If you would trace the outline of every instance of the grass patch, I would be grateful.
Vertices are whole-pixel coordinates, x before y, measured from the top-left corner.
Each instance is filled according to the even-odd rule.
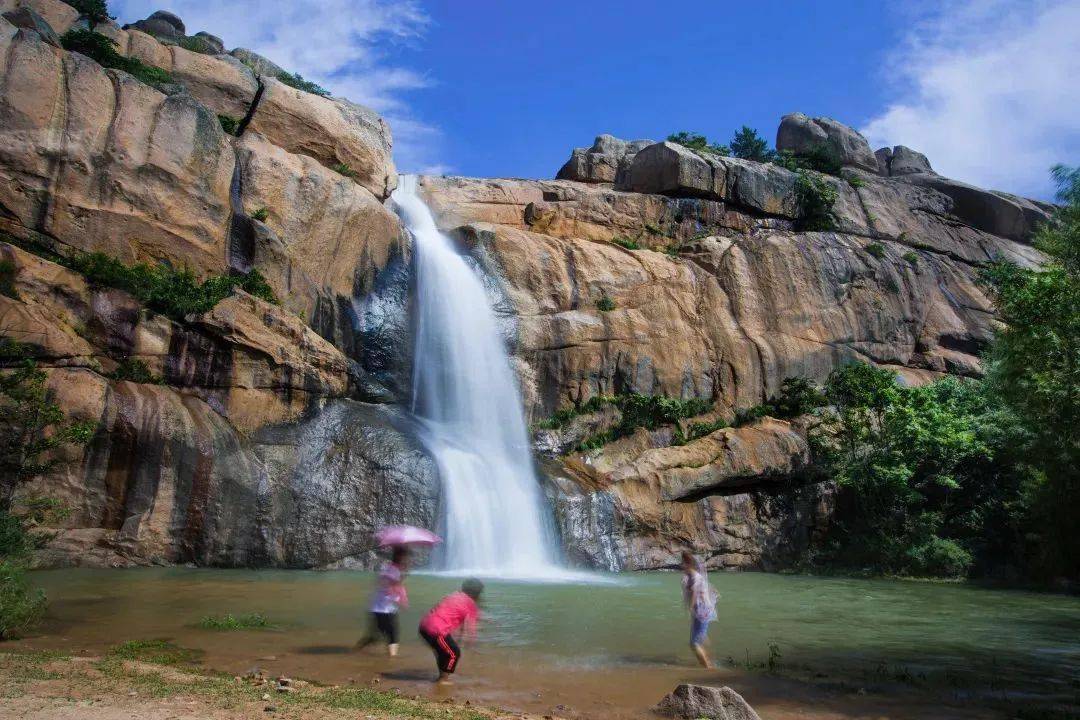
[[[265,207],[260,207],[251,214],[251,218],[260,222],[265,222],[268,217],[268,209]]]
[[[729,428],[729,423],[723,419],[719,419],[714,421],[701,423],[696,422],[689,424],[685,433],[677,428],[672,444],[676,446],[679,446],[708,435],[720,429]]]
[[[106,659],[138,661],[161,665],[173,666],[197,663],[199,652],[179,646],[171,641],[164,639],[150,639],[148,640],[133,640],[122,643],[109,649],[106,654]]]
[[[206,616],[201,619],[199,627],[209,630],[222,630],[226,631],[237,630],[270,629],[278,627],[269,618],[259,613],[250,613],[237,615],[229,614],[217,616]]]
[[[919,255],[914,251],[909,251],[904,253],[902,257],[904,260],[912,265],[918,265]]]
[[[80,53],[96,61],[103,67],[125,71],[143,83],[156,87],[173,82],[172,76],[166,70],[144,63],[137,59],[123,56],[116,49],[116,43],[111,39],[92,30],[82,29],[72,29],[65,33],[61,39],[63,47],[67,50]]]
[[[620,422],[612,428],[592,435],[581,442],[577,449],[582,452],[596,449],[612,441],[631,434],[639,428],[652,430],[664,425],[673,424],[678,420],[703,414],[709,410],[712,404],[709,400],[694,398],[685,400],[661,395],[649,396],[638,394],[629,394],[608,398],[603,398],[598,402],[617,406],[622,416]]]
[[[164,379],[152,372],[143,360],[127,358],[119,361],[116,369],[107,375],[111,379],[119,381],[128,381],[143,384],[164,384]]]
[[[636,242],[628,238],[621,236],[614,236],[611,241],[612,243],[629,250],[638,250],[642,247]]]
[[[323,97],[329,96],[330,92],[316,83],[306,80],[298,73],[295,74],[283,71],[277,77],[278,80],[289,86],[299,90]]]

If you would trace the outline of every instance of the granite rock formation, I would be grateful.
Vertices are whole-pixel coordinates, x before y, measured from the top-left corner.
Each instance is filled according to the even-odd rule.
[[[65,448],[59,468],[23,491],[56,497],[73,511],[39,561],[42,565],[176,563],[303,567],[370,566],[372,529],[386,521],[437,525],[440,493],[435,465],[417,444],[410,414],[411,294],[410,240],[385,200],[396,185],[390,129],[376,113],[344,100],[305,92],[280,81],[284,69],[246,49],[231,50],[205,32],[188,37],[182,19],[160,12],[126,29],[107,21],[96,26],[122,53],[169,72],[173,81],[158,88],[50,43],[51,35],[89,22],[60,0],[0,0],[0,49],[0,243],[8,292],[0,296],[0,334],[29,347],[66,412],[98,426],[89,446]],[[773,395],[789,375],[821,379],[839,364],[858,359],[896,370],[903,382],[922,383],[947,373],[975,376],[995,322],[992,305],[976,278],[979,266],[999,256],[1030,266],[1041,258],[1026,240],[1051,209],[1043,203],[973,187],[935,174],[926,158],[904,147],[872,153],[859,134],[836,121],[795,114],[783,119],[777,145],[797,154],[824,145],[844,161],[839,176],[813,175],[836,192],[832,231],[803,232],[802,174],[774,165],[698,153],[678,145],[599,136],[592,148],[575,150],[555,181],[423,177],[420,187],[442,225],[483,272],[533,423],[596,397],[632,393],[708,399],[713,406],[700,422],[722,420]],[[810,474],[805,427],[769,418],[677,442],[674,427],[641,430],[585,452],[574,449],[617,419],[607,409],[535,434],[547,494],[570,561],[610,569],[672,567],[681,549],[692,548],[716,568],[780,568],[794,561],[808,538],[827,527],[832,488]],[[188,268],[200,279],[259,270],[280,304],[237,291],[210,310],[176,319],[157,314],[121,290],[92,284],[59,261],[91,251],[124,261]],[[123,366],[138,361],[152,374],[150,383],[123,379]]]

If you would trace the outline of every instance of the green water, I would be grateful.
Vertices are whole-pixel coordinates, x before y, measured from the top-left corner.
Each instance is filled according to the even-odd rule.
[[[964,688],[970,693],[1033,694],[1043,697],[1076,698],[1080,682],[1080,598],[1059,595],[989,590],[962,585],[770,575],[712,573],[711,580],[721,595],[710,639],[712,652],[718,659],[765,661],[770,643],[776,644],[786,667],[844,677],[911,675]],[[336,665],[351,672],[356,663],[343,652],[361,630],[372,575],[352,572],[256,571],[163,568],[130,570],[66,570],[35,573],[32,579],[46,589],[51,600],[49,619],[32,643],[92,649],[128,639],[166,636],[207,651],[209,658],[232,668],[261,656],[291,654],[304,672],[334,676]],[[473,677],[498,676],[519,667],[542,668],[562,682],[613,669],[642,675],[690,666],[687,619],[680,605],[679,575],[670,573],[605,576],[603,583],[554,585],[490,581],[485,595],[480,650],[473,665]],[[426,669],[426,652],[414,635],[421,612],[459,583],[456,579],[415,574],[407,580],[412,604],[402,615],[404,642],[412,654],[404,665]],[[196,627],[203,615],[260,611],[281,625],[271,632],[216,633]]]

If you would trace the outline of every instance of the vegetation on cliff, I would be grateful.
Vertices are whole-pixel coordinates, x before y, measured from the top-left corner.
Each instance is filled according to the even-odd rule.
[[[172,82],[172,76],[163,69],[144,63],[137,59],[123,56],[116,50],[116,44],[112,39],[92,30],[76,28],[66,32],[61,39],[64,49],[87,56],[106,68],[118,69],[128,73],[137,79],[149,85],[155,86]]]
[[[89,422],[73,422],[67,419],[47,387],[47,375],[29,357],[29,347],[0,337],[0,362],[16,363],[12,369],[0,371],[0,640],[16,635],[36,623],[45,607],[45,594],[30,587],[26,578],[26,570],[31,554],[47,536],[31,532],[30,526],[38,515],[50,510],[51,502],[26,502],[26,512],[17,516],[11,511],[15,493],[19,486],[46,473],[60,461],[56,450],[66,444],[84,444],[90,440],[96,424]]]

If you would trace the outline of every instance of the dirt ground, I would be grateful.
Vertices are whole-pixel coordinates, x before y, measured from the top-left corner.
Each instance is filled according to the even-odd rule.
[[[259,677],[231,677],[204,672],[166,654],[163,663],[117,656],[95,657],[62,657],[54,653],[0,653],[0,719],[41,720],[234,720],[289,718],[310,720],[414,718],[418,720],[495,720],[499,718],[529,718],[523,715],[507,715],[488,708],[475,708],[447,699],[443,701],[420,700],[364,687],[321,687],[296,680]]]

